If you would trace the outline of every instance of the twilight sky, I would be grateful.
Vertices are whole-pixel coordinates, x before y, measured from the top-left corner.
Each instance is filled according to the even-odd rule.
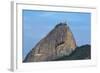
[[[91,36],[91,14],[89,13],[84,13],[80,12],[82,13],[76,12],[57,12],[43,11],[27,10],[23,10],[22,14],[23,20],[23,60],[28,53],[39,41],[40,40],[45,36],[49,33],[48,32],[52,30],[57,24],[61,22],[65,22],[69,24],[68,25],[70,28],[73,34],[77,44],[79,46],[87,44],[90,44],[91,42],[91,38],[90,40]]]

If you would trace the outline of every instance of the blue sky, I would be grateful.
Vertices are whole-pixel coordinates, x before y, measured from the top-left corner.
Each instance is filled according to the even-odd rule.
[[[27,10],[23,10],[22,16],[23,18],[23,59],[28,53],[39,41],[40,40],[50,32],[57,24],[61,22],[65,22],[69,24],[68,25],[70,28],[73,34],[77,44],[79,46],[86,44],[90,44],[91,42],[90,43],[91,31],[91,14],[89,13],[84,13],[80,12],[82,13],[76,12],[58,12],[42,11]]]

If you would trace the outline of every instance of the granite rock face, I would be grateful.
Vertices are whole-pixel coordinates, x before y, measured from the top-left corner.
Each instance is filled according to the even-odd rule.
[[[76,47],[76,43],[72,33],[70,29],[67,25],[66,23],[60,23],[56,25],[53,30],[52,30],[48,33],[49,34],[45,36],[47,37],[45,37],[39,41],[36,45],[28,54],[24,60],[24,62],[33,62],[48,61],[53,60],[66,55],[70,55],[75,49]]]

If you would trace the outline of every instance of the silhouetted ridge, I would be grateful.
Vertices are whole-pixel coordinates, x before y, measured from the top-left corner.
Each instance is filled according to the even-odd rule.
[[[76,48],[76,50],[72,52],[69,56],[64,56],[54,60],[54,61],[65,60],[79,60],[83,59],[81,60],[86,59],[91,59],[91,46],[87,44],[88,45],[84,45]]]

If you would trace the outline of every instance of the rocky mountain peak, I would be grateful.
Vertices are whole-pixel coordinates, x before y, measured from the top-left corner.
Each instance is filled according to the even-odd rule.
[[[46,61],[50,61],[66,55],[70,55],[75,49],[76,47],[76,43],[73,35],[70,29],[66,23],[60,23],[56,25],[55,28],[50,31],[47,36],[40,40],[33,49],[29,52],[24,61],[25,62],[31,62]]]
[[[66,27],[67,26],[66,22],[62,22],[58,24],[54,27],[56,28],[59,27]]]

